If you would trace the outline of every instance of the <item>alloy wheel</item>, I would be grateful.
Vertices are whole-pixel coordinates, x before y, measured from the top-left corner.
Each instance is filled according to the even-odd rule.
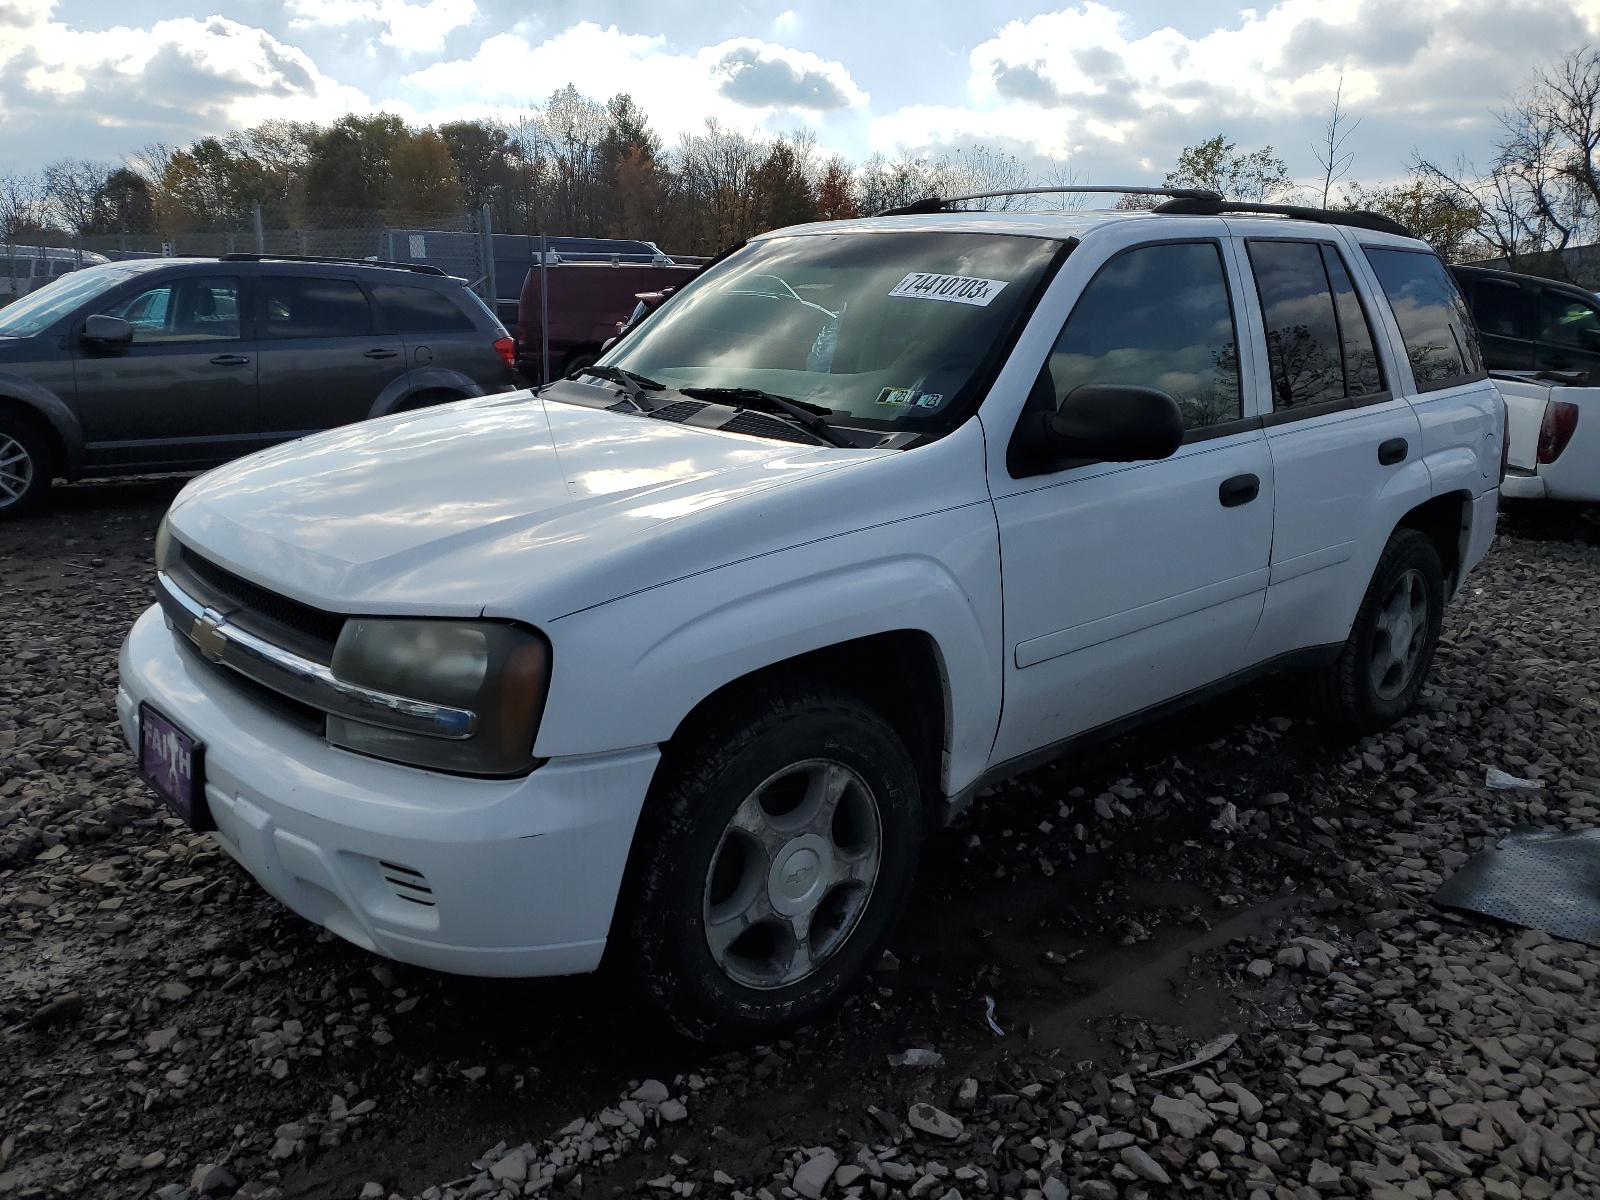
[[[1374,692],[1383,700],[1391,700],[1400,695],[1411,682],[1426,643],[1429,624],[1429,598],[1426,582],[1420,570],[1408,569],[1396,579],[1375,619],[1368,673]]]
[[[36,463],[24,444],[0,431],[0,508],[7,507],[20,501],[33,483]]]
[[[702,916],[707,945],[717,965],[731,980],[757,990],[791,985],[814,973],[845,944],[871,899],[882,861],[882,823],[876,798],[861,776],[837,760],[815,759],[789,764],[756,787],[734,812],[713,855],[704,888]]]

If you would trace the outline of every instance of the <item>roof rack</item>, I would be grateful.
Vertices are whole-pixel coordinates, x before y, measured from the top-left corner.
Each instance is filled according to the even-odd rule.
[[[417,273],[443,277],[447,274],[438,267],[430,264],[401,262],[369,258],[338,257],[280,254],[265,254],[237,252],[221,256],[220,261],[278,261],[367,266],[406,270]]]
[[[1413,237],[1413,232],[1399,223],[1379,214],[1361,210],[1337,210],[1242,201],[1229,201],[1210,189],[1111,185],[1060,185],[1055,186],[997,191],[945,198],[930,196],[910,204],[882,211],[878,216],[921,215],[949,211],[950,206],[972,200],[1022,195],[1099,193],[1104,194],[1164,196],[1169,200],[1148,211],[1170,215],[1221,215],[1229,213],[1268,214]]]
[[[1222,200],[1219,194],[1206,189],[1162,187],[1106,185],[1057,185],[1043,187],[995,191],[945,198],[930,196],[910,204],[881,211],[877,216],[910,215],[922,215],[944,211],[951,205],[973,200],[1025,195],[1052,194],[1083,194],[1152,195],[1199,201]]]
[[[1157,206],[1153,212],[1174,215],[1222,215],[1231,213],[1276,215],[1326,224],[1358,228],[1410,237],[1416,236],[1407,227],[1385,216],[1364,210],[1339,210],[1290,205],[1181,197]]]

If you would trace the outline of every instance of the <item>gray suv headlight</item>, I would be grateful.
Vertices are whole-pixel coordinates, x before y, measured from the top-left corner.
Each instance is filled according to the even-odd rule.
[[[413,619],[352,618],[345,623],[334,649],[330,670],[337,679],[379,692],[451,708],[464,714],[456,728],[432,735],[329,714],[326,737],[334,745],[380,758],[447,771],[488,776],[508,776],[526,773],[536,765],[532,750],[549,685],[551,657],[548,641],[534,630],[496,622]]]

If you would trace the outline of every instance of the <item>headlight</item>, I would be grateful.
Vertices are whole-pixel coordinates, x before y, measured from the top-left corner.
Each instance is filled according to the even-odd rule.
[[[416,619],[353,618],[345,622],[335,648],[330,668],[337,679],[380,692],[472,712],[475,718],[465,733],[435,736],[386,728],[381,725],[329,714],[326,733],[329,743],[373,756],[424,767],[478,775],[505,776],[527,773],[535,764],[532,747],[545,702],[551,670],[548,641],[535,631],[507,624]]]
[[[167,572],[177,559],[179,546],[171,535],[168,516],[164,515],[159,524],[154,539],[154,554],[156,569],[161,572]]]

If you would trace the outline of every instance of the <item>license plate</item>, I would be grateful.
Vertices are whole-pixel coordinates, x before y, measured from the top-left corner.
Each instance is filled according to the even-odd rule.
[[[204,792],[204,745],[180,729],[148,704],[140,704],[140,775],[166,804],[192,828],[203,832],[214,829]]]

